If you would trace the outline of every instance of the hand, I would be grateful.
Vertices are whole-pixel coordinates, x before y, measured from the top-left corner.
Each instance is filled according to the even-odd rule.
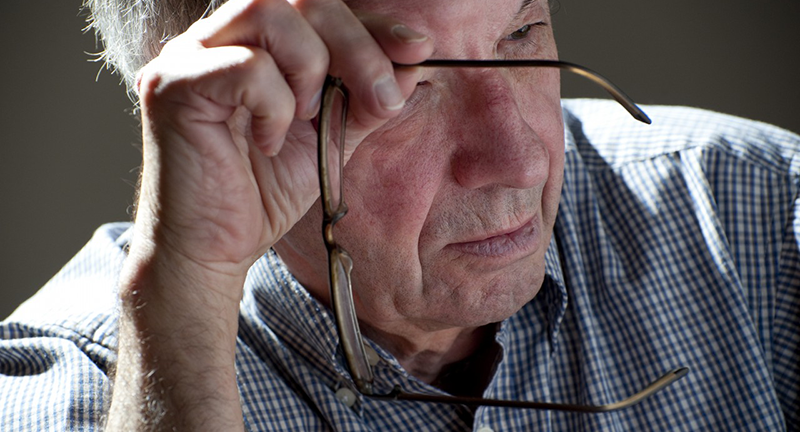
[[[302,1],[293,6],[281,0],[247,1],[233,0],[166,45],[161,55],[142,70],[140,85],[145,155],[142,189],[136,225],[145,218],[158,224],[151,227],[156,242],[211,271],[240,275],[303,215],[319,195],[316,170],[316,132],[309,119],[317,113],[321,88],[326,72],[342,78],[351,95],[348,155],[365,136],[397,113],[417,82],[416,71],[394,71],[390,62],[419,62],[431,54],[432,42],[386,17],[368,14],[355,15],[339,1]]]
[[[166,45],[161,54],[140,72],[139,89],[142,113],[144,166],[133,241],[121,282],[122,313],[120,318],[119,355],[108,428],[178,426],[188,429],[228,430],[242,428],[234,361],[239,299],[248,267],[297,222],[319,196],[316,168],[316,133],[311,121],[319,104],[320,91],[326,72],[342,78],[350,93],[347,154],[351,154],[361,140],[396,114],[419,80],[415,70],[394,71],[390,61],[412,63],[424,60],[432,51],[432,42],[388,17],[365,13],[355,14],[339,0],[297,1],[293,5],[281,0],[231,0],[209,17],[198,22]]]

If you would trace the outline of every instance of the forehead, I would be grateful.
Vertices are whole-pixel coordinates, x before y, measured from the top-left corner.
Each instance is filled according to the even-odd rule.
[[[468,57],[478,58],[490,56],[497,42],[516,29],[527,23],[525,19],[534,19],[529,15],[533,14],[540,20],[549,15],[547,0],[349,0],[348,4],[352,9],[366,11],[391,17],[432,38],[435,46],[433,57],[449,58]]]
[[[460,28],[467,32],[486,26],[502,26],[504,30],[517,16],[521,10],[529,10],[548,11],[547,0],[386,0],[346,0],[347,5],[356,10],[363,10],[388,15],[420,30],[425,29],[430,30]]]

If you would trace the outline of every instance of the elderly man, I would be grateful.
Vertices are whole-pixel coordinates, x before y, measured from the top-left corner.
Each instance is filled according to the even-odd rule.
[[[110,59],[138,94],[142,118],[144,159],[135,225],[106,225],[62,273],[2,325],[2,423],[11,430],[74,428],[216,430],[717,430],[798,428],[798,311],[800,283],[800,138],[777,128],[698,110],[652,107],[653,126],[639,125],[607,101],[560,102],[558,70],[547,67],[507,68],[398,67],[431,59],[553,60],[558,58],[546,0],[459,1],[337,1],[231,0],[222,6],[189,0],[124,4],[111,0],[93,0],[90,5]],[[353,368],[331,311],[330,271],[345,284],[321,237],[322,209],[318,179],[317,134],[326,130],[317,115],[326,74],[340,78],[348,92],[343,193],[350,212],[326,231],[353,256],[352,293],[364,345],[354,349],[370,360],[367,386]],[[403,392],[598,406],[624,399],[667,371],[686,366],[690,374],[636,406],[607,414],[483,405],[386,400],[362,393],[389,394],[397,385]]]

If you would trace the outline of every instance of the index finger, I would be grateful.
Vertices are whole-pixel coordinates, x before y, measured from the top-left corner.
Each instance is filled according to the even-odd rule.
[[[389,17],[374,19],[375,15],[362,15],[370,18],[363,21],[340,0],[298,0],[295,5],[320,36],[330,52],[330,73],[342,79],[350,93],[351,112],[363,124],[387,119],[397,114],[412,91],[416,83],[406,79],[399,82],[392,64],[392,60],[413,61],[421,61],[428,57],[432,51],[432,43],[429,38],[422,37],[409,43],[390,44],[380,42],[390,38],[398,38],[391,29],[401,26],[400,22]]]
[[[197,23],[190,31],[197,35],[197,40],[206,48],[233,45],[243,45],[261,48],[271,55],[294,94],[296,100],[295,115],[301,118],[310,118],[315,114],[323,81],[328,69],[329,55],[326,46],[313,28],[297,10],[284,0],[231,0],[222,6],[211,16]]]

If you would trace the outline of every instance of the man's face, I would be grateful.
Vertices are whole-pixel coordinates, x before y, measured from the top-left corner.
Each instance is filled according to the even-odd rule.
[[[559,201],[563,167],[563,138],[558,71],[549,67],[523,70],[475,69],[428,69],[401,114],[367,138],[358,148],[345,168],[345,198],[351,210],[335,227],[336,239],[354,258],[353,287],[359,319],[379,328],[400,320],[428,330],[482,325],[509,317],[537,293],[544,277],[544,255],[549,243]],[[523,0],[467,1],[432,0],[395,2],[363,0],[349,4],[354,8],[388,14],[435,40],[434,58],[459,59],[555,59],[557,55],[546,1],[535,0],[523,8]],[[296,275],[318,297],[327,300],[327,258],[321,237],[319,204],[315,206],[276,247]]]

